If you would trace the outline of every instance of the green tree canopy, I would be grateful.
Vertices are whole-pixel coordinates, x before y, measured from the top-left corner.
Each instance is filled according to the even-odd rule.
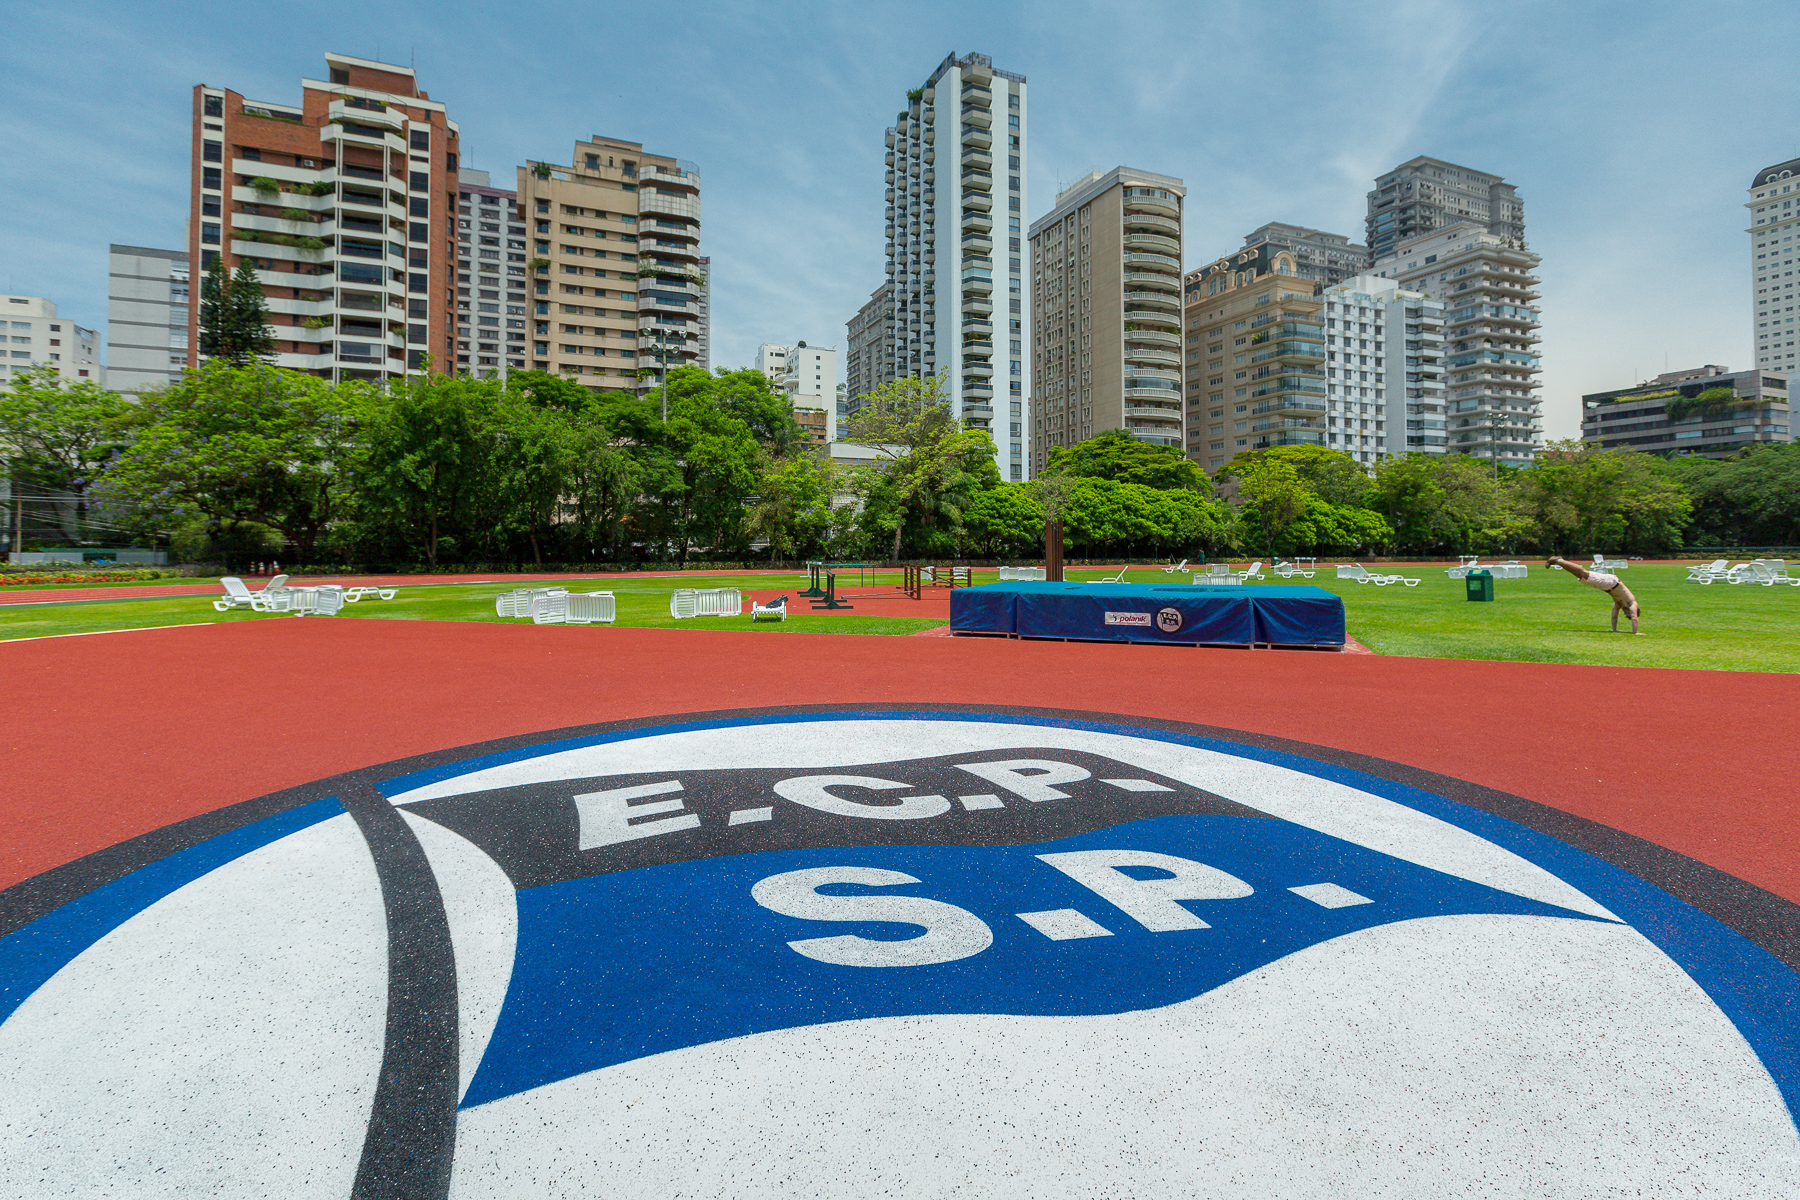
[[[1212,483],[1201,468],[1175,447],[1156,445],[1142,441],[1123,429],[1109,429],[1068,447],[1053,447],[1048,454],[1049,473],[1133,483],[1160,489],[1185,488],[1206,496],[1212,495]]]
[[[885,384],[863,397],[862,407],[848,421],[844,440],[872,447],[879,459],[875,466],[859,469],[857,483],[862,498],[865,527],[890,535],[889,555],[896,560],[910,531],[914,547],[925,554],[953,549],[963,533],[963,511],[977,493],[999,482],[993,442],[983,430],[961,428],[951,413],[942,376],[902,378]]]
[[[1679,546],[1691,514],[1692,503],[1656,457],[1639,453],[1601,450],[1577,441],[1551,442],[1531,466],[1516,473],[1517,496],[1539,546],[1568,553],[1666,550]]]

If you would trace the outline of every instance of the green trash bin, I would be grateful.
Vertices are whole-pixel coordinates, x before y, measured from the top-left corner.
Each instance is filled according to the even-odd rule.
[[[1465,578],[1466,586],[1466,600],[1471,601],[1483,601],[1490,602],[1494,600],[1493,576],[1490,571],[1483,569],[1469,571]]]

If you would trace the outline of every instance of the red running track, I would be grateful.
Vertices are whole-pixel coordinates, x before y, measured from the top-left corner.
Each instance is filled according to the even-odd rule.
[[[820,703],[969,703],[1140,715],[1245,730],[1385,758],[1513,793],[1638,835],[1800,902],[1800,812],[1786,730],[1800,699],[1795,676],[1095,644],[438,623],[385,620],[249,622],[0,645],[12,703],[4,725],[7,765],[0,803],[0,887],[179,819],[364,765],[495,738],[611,720],[722,709]]]

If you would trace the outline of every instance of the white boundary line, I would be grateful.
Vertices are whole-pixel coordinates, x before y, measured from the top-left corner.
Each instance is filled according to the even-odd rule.
[[[138,632],[152,630],[209,626],[218,622],[209,622],[189,623],[150,627],[138,627],[123,629],[92,631],[58,635],[42,635],[31,637],[8,639],[0,639],[0,645],[9,645],[14,643],[74,637],[93,636],[123,632]]]

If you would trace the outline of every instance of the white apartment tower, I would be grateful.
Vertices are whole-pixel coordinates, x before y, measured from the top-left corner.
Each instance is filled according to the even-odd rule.
[[[1460,222],[1399,243],[1392,252],[1377,257],[1373,272],[1443,304],[1446,449],[1520,467],[1529,463],[1541,447],[1542,427],[1539,388],[1537,257],[1514,235],[1494,233],[1483,223]],[[1392,370],[1392,348],[1389,344],[1386,367]]]
[[[57,305],[46,298],[0,294],[0,325],[5,326],[2,338],[4,363],[0,368],[0,387],[6,386],[11,378],[43,365],[53,365],[61,377],[70,382],[85,380],[105,384],[104,371],[100,364],[96,332],[59,317]]]
[[[1756,360],[1759,369],[1794,372],[1800,365],[1796,343],[1797,270],[1800,266],[1800,177],[1800,158],[1763,169],[1755,175],[1746,206],[1750,213],[1751,243]]]
[[[815,347],[802,342],[793,345],[766,343],[759,346],[756,365],[791,401],[795,409],[822,413],[826,441],[837,441],[837,350],[833,347]],[[808,418],[805,424],[818,424],[817,418]]]
[[[109,256],[107,351],[107,383],[112,389],[132,397],[179,381],[188,359],[191,286],[188,252],[113,244]]]
[[[525,369],[527,318],[525,220],[519,210],[516,192],[492,187],[489,172],[463,167],[458,172],[457,294],[459,299],[455,374],[504,379],[510,371]]]
[[[1365,273],[1323,289],[1326,352],[1328,445],[1366,463],[1412,451],[1442,454],[1447,445],[1442,373],[1442,304],[1420,293],[1404,289],[1391,279]]]
[[[1025,479],[1025,312],[1022,272],[1026,161],[1027,105],[1025,76],[995,69],[989,55],[952,53],[908,99],[887,135],[887,274],[893,290],[877,384],[900,377],[944,374],[953,414],[966,426],[990,433],[1002,479]]]

